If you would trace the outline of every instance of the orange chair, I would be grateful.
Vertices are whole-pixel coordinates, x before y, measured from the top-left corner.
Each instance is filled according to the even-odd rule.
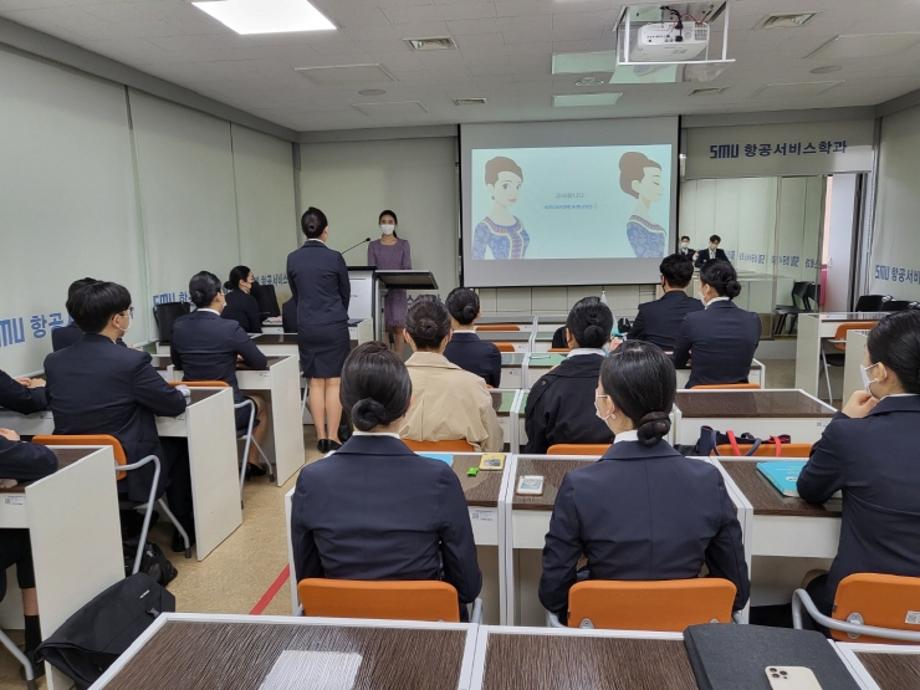
[[[599,457],[605,454],[609,448],[609,444],[554,444],[548,448],[547,455],[567,455],[584,456]]]
[[[129,464],[122,446],[115,436],[104,434],[94,435],[35,435],[31,442],[47,446],[78,446],[111,447],[115,461],[116,480],[120,481],[127,476],[127,472],[137,470],[152,463],[154,467],[154,474],[147,501],[141,504],[120,501],[120,507],[130,509],[144,507],[144,516],[137,550],[131,574],[136,574],[139,570],[153,512],[155,502],[173,524],[183,539],[186,559],[191,557],[191,548],[188,534],[162,498],[156,500],[156,492],[161,471],[159,458],[154,455],[149,455],[133,463]]]
[[[513,331],[517,332],[521,330],[520,326],[515,324],[500,323],[498,324],[488,324],[478,325],[475,327],[475,331],[488,332]]]
[[[552,347],[550,348],[549,348],[548,352],[553,353],[567,353],[571,351],[568,347],[560,348],[556,348]]]
[[[271,463],[258,443],[253,436],[253,432],[256,410],[255,402],[250,399],[246,399],[239,403],[234,403],[234,409],[249,407],[250,411],[246,432],[238,436],[236,440],[245,440],[240,470],[240,490],[241,506],[243,502],[243,494],[245,482],[245,473],[248,462],[250,447],[254,446],[262,460],[270,480],[275,481],[274,470]],[[225,382],[220,380],[201,380],[193,381],[188,380],[169,382],[174,387],[182,385],[191,388],[226,388],[230,386]]]
[[[795,629],[802,629],[802,606],[814,621],[830,629],[833,638],[839,641],[858,641],[862,643],[908,642],[916,644],[920,642],[920,622],[916,613],[920,608],[920,578],[870,573],[856,573],[846,577],[839,584],[836,592],[832,617],[824,616],[817,608],[805,589],[797,589],[793,596],[793,621]]]
[[[569,627],[635,630],[647,630],[680,632],[690,625],[714,622],[732,623],[732,607],[737,589],[732,582],[721,578],[694,578],[688,579],[653,581],[618,581],[590,580],[577,583],[569,590],[568,615]],[[551,613],[548,620],[553,627],[564,627]]]
[[[448,583],[434,580],[394,581],[364,581],[309,578],[298,581],[298,595],[305,615],[319,617],[460,622],[458,595],[455,588]],[[481,623],[481,601],[477,599],[473,607],[471,622]]]
[[[834,337],[827,341],[835,351],[828,353],[824,347],[821,348],[821,355],[828,395],[828,402],[832,402],[832,390],[829,377],[829,366],[843,366],[845,361],[846,343],[847,333],[851,330],[870,330],[877,325],[878,321],[853,321],[840,323],[836,329]]]
[[[812,445],[808,443],[795,443],[781,444],[778,446],[774,443],[764,443],[754,452],[749,455],[755,457],[809,458]],[[715,447],[714,454],[719,457],[731,457],[737,455],[730,444],[722,444]],[[751,444],[739,444],[740,455],[746,456],[751,447]]]
[[[760,385],[756,383],[729,383],[725,384],[699,384],[692,387],[691,390],[748,390],[761,389]]]
[[[500,352],[508,352],[512,353],[516,351],[514,344],[510,342],[498,341],[493,343]]]
[[[475,452],[475,448],[464,439],[433,441],[417,440],[404,438],[403,441],[409,448],[415,452],[421,452],[425,451],[434,452]]]

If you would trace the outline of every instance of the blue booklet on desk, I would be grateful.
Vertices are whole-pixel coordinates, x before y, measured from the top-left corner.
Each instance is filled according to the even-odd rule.
[[[784,497],[798,497],[797,488],[797,480],[807,461],[775,461],[773,462],[760,462],[756,464],[757,469]]]
[[[417,452],[416,454],[424,457],[441,461],[445,463],[449,466],[452,466],[453,460],[453,454],[449,453],[428,452],[422,451],[424,452]]]

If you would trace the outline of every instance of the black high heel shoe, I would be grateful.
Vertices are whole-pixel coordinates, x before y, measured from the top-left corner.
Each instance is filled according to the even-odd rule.
[[[341,443],[329,439],[328,442],[328,450],[330,451],[334,451],[340,449],[342,445]]]
[[[329,444],[332,442],[328,439],[320,439],[317,443],[317,448],[321,453],[327,453],[330,449]]]

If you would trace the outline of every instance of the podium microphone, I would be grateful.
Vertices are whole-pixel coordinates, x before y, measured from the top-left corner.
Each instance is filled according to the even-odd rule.
[[[343,255],[352,250],[358,247],[367,243],[371,242],[371,238],[369,237],[364,239],[341,252]]]

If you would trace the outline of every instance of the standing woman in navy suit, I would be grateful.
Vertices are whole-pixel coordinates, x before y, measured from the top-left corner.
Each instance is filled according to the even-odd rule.
[[[287,264],[288,280],[297,308],[298,340],[302,370],[309,383],[309,408],[314,421],[320,452],[326,452],[340,447],[339,432],[342,410],[339,394],[342,367],[350,349],[347,314],[351,292],[348,272],[342,254],[325,246],[329,233],[327,216],[319,209],[311,207],[302,215],[301,226],[307,239],[303,246],[288,255]]]

